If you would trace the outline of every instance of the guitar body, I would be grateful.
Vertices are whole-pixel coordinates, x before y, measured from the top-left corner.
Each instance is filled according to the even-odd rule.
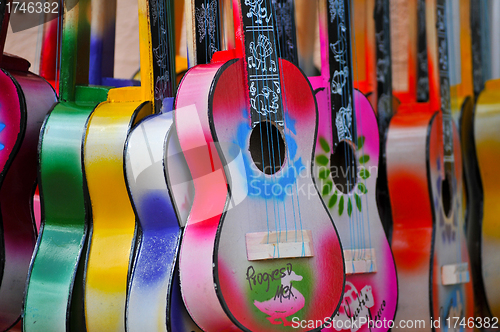
[[[140,227],[133,269],[131,274],[127,304],[127,330],[132,331],[190,331],[199,330],[186,313],[181,297],[177,269],[177,257],[181,234],[181,230],[171,196],[172,196],[165,174],[167,161],[164,157],[173,122],[171,106],[169,112],[147,117],[133,128],[126,142],[126,166],[127,184],[132,202]]]
[[[80,96],[87,97],[76,102],[59,102],[45,120],[40,136],[39,155],[39,172],[42,212],[42,225],[31,267],[24,307],[24,331],[65,331],[69,328],[76,330],[84,330],[83,303],[83,265],[85,252],[84,248],[86,240],[89,220],[91,213],[88,200],[88,194],[84,175],[82,153],[88,119],[99,101],[105,99],[109,89],[96,87],[78,87]]]
[[[0,96],[0,103],[1,107],[0,111],[2,131],[0,133],[0,142],[2,149],[0,155],[0,165],[1,167],[0,180],[2,184],[12,163],[14,158],[20,147],[24,134],[24,128],[23,124],[26,123],[26,106],[19,86],[6,71],[0,70],[0,84],[4,92]],[[17,252],[27,252],[25,244],[14,241],[10,235],[6,236],[6,232],[2,223],[0,230],[0,292],[10,292],[9,287],[4,287],[4,280],[12,279],[18,272],[16,268],[16,262],[10,262],[10,257]],[[19,316],[19,312],[18,308],[14,308],[1,315],[0,321],[2,328],[6,329],[15,323]],[[28,242],[28,248],[33,245],[33,234]],[[2,308],[3,313],[8,308]],[[5,305],[10,306],[8,301]],[[9,258],[7,262],[5,258]]]
[[[420,319],[428,320],[431,307],[429,296],[432,253],[431,252],[433,233],[433,218],[427,178],[427,169],[426,165],[429,123],[435,115],[420,104],[405,104],[400,106],[399,112],[394,115],[389,126],[387,140],[387,162],[388,184],[392,209],[393,224],[392,250],[396,265],[399,284],[399,299],[395,322],[397,327],[398,322],[403,320]],[[412,194],[407,194],[410,187]]]
[[[500,247],[500,233],[496,216],[499,211],[498,202],[500,191],[498,187],[500,180],[494,165],[499,162],[500,150],[500,137],[497,129],[500,118],[500,106],[498,102],[500,95],[500,79],[486,82],[485,89],[479,96],[477,101],[474,125],[475,147],[483,192],[481,235],[480,243],[476,244],[481,252],[482,268],[482,276],[489,308],[493,317],[500,317],[500,288],[498,284],[498,274],[500,270],[500,261],[498,257],[498,251]],[[480,225],[473,225],[476,229]]]
[[[5,113],[2,117],[2,186],[0,191],[2,218],[2,231],[0,243],[1,256],[0,289],[0,329],[7,329],[19,319],[22,309],[22,304],[26,278],[29,268],[29,264],[36,239],[36,230],[31,208],[37,173],[36,165],[38,136],[43,119],[55,102],[55,95],[53,89],[41,78],[28,72],[29,63],[22,59],[3,54],[3,65],[8,71],[1,70],[2,87],[6,89],[2,96],[8,99],[1,102]]]
[[[394,260],[379,216],[376,199],[376,191],[377,173],[379,158],[379,138],[377,120],[371,104],[365,96],[357,90],[354,91],[354,104],[356,124],[359,145],[356,150],[356,155],[354,159],[358,161],[357,172],[358,176],[355,188],[348,195],[338,190],[330,174],[336,168],[330,168],[330,157],[333,151],[332,132],[332,116],[328,102],[328,86],[321,77],[312,77],[311,82],[315,91],[319,108],[326,111],[320,112],[318,134],[318,139],[316,145],[315,168],[313,173],[316,177],[316,182],[322,198],[330,213],[340,236],[345,258],[347,250],[368,249],[374,249],[376,257],[376,272],[346,274],[346,284],[341,305],[335,319],[343,322],[350,321],[351,313],[359,312],[355,319],[367,318],[358,331],[388,330],[386,327],[377,328],[373,325],[370,329],[366,323],[367,320],[394,320],[398,299],[398,280]],[[346,262],[346,270],[356,270],[351,266]],[[366,255],[358,253],[352,255],[362,257]],[[358,300],[363,298],[368,301],[362,303]]]
[[[202,157],[214,158],[211,179],[216,185],[210,191],[195,184],[196,195],[192,211],[185,230],[181,252],[181,286],[189,275],[196,279],[196,270],[202,269],[193,262],[185,269],[184,258],[190,251],[189,258],[197,256],[191,250],[197,248],[202,239],[215,246],[208,256],[215,257],[204,263],[214,273],[207,282],[215,281],[218,297],[226,312],[238,327],[254,331],[296,330],[296,324],[292,327],[294,316],[300,320],[323,320],[334,315],[340,300],[344,280],[342,253],[337,233],[317,194],[312,178],[306,176],[311,163],[317,122],[317,112],[314,98],[308,81],[298,69],[288,62],[280,60],[284,93],[286,156],[282,169],[274,176],[266,175],[254,166],[249,148],[251,130],[247,103],[243,61],[239,59],[225,63],[216,73],[209,95],[209,111],[203,114],[199,109],[200,121],[209,151]],[[284,236],[304,236],[303,230],[309,232],[314,254],[310,257],[281,258],[275,250],[274,259],[248,261],[246,238],[249,234],[277,231]],[[207,204],[205,216],[213,218],[194,223],[192,219],[196,206],[202,203]],[[198,296],[198,301],[206,306],[195,286],[182,290],[185,298]],[[228,194],[224,175],[221,171],[221,164],[227,165],[226,171],[230,193]],[[276,277],[266,283],[259,279],[258,274]],[[194,178],[193,170],[200,171],[201,167],[194,168],[190,158],[185,156]],[[281,193],[274,194],[264,189],[268,187],[281,188]],[[184,144],[178,127],[180,143],[184,150],[196,144]],[[298,331],[319,330],[319,326],[313,328],[298,327]],[[205,195],[211,201],[203,202],[196,201]],[[205,159],[202,164],[211,166],[210,159]],[[212,142],[217,142],[218,155],[215,151]],[[178,96],[177,106],[183,100]],[[198,156],[198,163],[202,163],[202,158]],[[292,194],[285,194],[285,188]],[[187,301],[188,311],[191,304]],[[279,252],[279,243],[275,247]]]
[[[0,283],[0,329],[5,329],[14,324],[21,314],[26,279],[34,246],[36,241],[36,229],[31,207],[37,179],[37,146],[41,126],[46,115],[53,107],[56,101],[55,93],[51,86],[43,79],[22,68],[18,70],[9,70],[9,73],[2,71],[1,76],[7,91],[1,95],[12,99],[1,107],[10,114],[2,120],[5,140],[1,141],[5,156],[16,150],[15,143],[17,139],[19,146],[17,151],[6,158],[4,165],[10,163],[8,171],[3,173],[2,185],[0,191],[0,202],[5,260]],[[9,59],[5,54],[3,58],[4,63]]]
[[[125,180],[124,167],[124,151],[126,139],[133,125],[151,112],[150,104],[142,100],[139,88],[110,89],[107,101],[98,105],[89,120],[84,152],[85,171],[92,209],[92,227],[86,264],[85,301],[86,322],[88,331],[124,331],[127,288],[136,232],[134,211],[130,202]]]
[[[429,130],[428,162],[427,167],[432,204],[435,231],[432,251],[431,276],[432,283],[431,292],[432,317],[440,317],[443,322],[449,317],[454,321],[453,317],[474,317],[474,303],[472,281],[450,285],[443,285],[442,279],[444,279],[442,267],[450,264],[467,263],[467,274],[470,269],[470,265],[466,239],[463,215],[462,160],[460,142],[457,129],[453,127],[455,166],[455,175],[450,183],[451,192],[450,213],[446,215],[444,202],[445,192],[443,156],[442,140],[440,139],[442,126],[439,114],[431,123]],[[472,328],[466,328],[467,331],[472,331]]]
[[[212,83],[225,63],[214,63],[195,66],[188,71],[181,82],[177,92],[175,109],[187,108],[175,115],[176,127],[180,145],[193,180],[193,185],[195,193],[190,212],[182,237],[182,241],[179,254],[179,278],[184,302],[189,313],[198,326],[205,331],[240,331],[227,316],[218,299],[214,285],[214,260],[215,240],[220,218],[226,204],[227,188],[224,172],[214,145],[207,117]],[[197,153],[188,153],[191,149]]]
[[[450,317],[452,326],[455,321],[452,317],[473,317],[474,311],[472,281],[443,285],[442,266],[469,262],[463,219],[462,202],[462,175],[460,143],[457,130],[453,127],[454,135],[455,175],[450,184],[452,196],[449,215],[445,216],[442,196],[444,175],[441,113],[419,112],[414,108],[412,113],[406,112],[398,113],[391,122],[388,137],[388,155],[389,187],[394,218],[393,249],[400,282],[400,300],[396,321],[422,319],[429,321],[429,313],[434,320],[440,318],[443,329],[447,318]],[[411,196],[403,194],[409,187],[413,188]],[[426,322],[425,330],[433,330]]]

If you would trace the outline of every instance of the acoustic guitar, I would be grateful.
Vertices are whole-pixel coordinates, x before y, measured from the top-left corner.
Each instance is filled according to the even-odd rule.
[[[39,181],[42,211],[42,226],[31,264],[24,302],[24,312],[23,327],[25,331],[65,331],[69,329],[77,331],[85,331],[85,324],[83,308],[83,267],[86,241],[91,210],[88,199],[88,191],[84,175],[82,154],[88,120],[97,104],[106,99],[108,88],[88,85],[90,32],[88,17],[82,14],[89,10],[90,0],[66,0],[62,9],[63,24],[62,31],[61,60],[59,83],[60,99],[44,122],[41,132],[38,154],[39,162]]]
[[[153,113],[152,96],[155,96],[155,108],[168,107],[164,100],[173,83],[169,79],[166,68],[171,69],[173,59],[165,52],[171,31],[161,29],[161,20],[166,19],[166,6],[148,6],[145,0],[138,1],[140,26],[146,30],[141,33],[141,60],[144,68],[153,63],[149,50],[147,37],[152,33],[148,31],[148,20],[151,20],[159,40],[150,42],[157,47],[152,50],[156,57],[154,61],[161,70],[161,75],[154,78],[151,70],[141,71],[142,79],[141,87],[127,87],[111,89],[108,95],[108,100],[98,105],[89,121],[84,151],[85,172],[92,206],[92,226],[86,263],[85,300],[86,325],[88,331],[124,331],[126,322],[126,301],[131,269],[133,262],[137,236],[136,221],[134,210],[129,198],[124,168],[125,160],[124,151],[127,138],[132,128],[146,116]],[[155,308],[164,312],[165,308]]]
[[[190,315],[204,331],[234,331],[240,329],[255,331],[298,330],[320,330],[322,323],[313,328],[300,326],[303,321],[329,319],[337,312],[344,284],[344,267],[342,251],[335,227],[319,197],[310,174],[317,124],[317,108],[310,84],[300,70],[290,62],[278,58],[275,35],[274,11],[270,0],[259,1],[233,1],[237,47],[235,51],[238,58],[227,61],[223,54],[215,54],[211,64],[193,67],[185,76],[178,91],[175,107],[187,107],[175,117],[180,144],[184,152],[196,148],[198,153],[185,155],[195,185],[195,199],[183,234],[179,263],[182,294]]]
[[[462,159],[458,133],[451,117],[448,54],[447,26],[444,1],[419,1],[416,10],[418,19],[419,45],[429,44],[429,49],[423,53],[418,52],[418,66],[428,70],[429,77],[417,76],[419,88],[412,102],[404,102],[390,124],[387,145],[387,159],[389,190],[393,211],[394,228],[392,245],[400,282],[400,301],[396,318],[396,327],[403,320],[426,320],[426,325],[419,327],[424,330],[446,329],[446,327],[472,329],[456,325],[455,316],[459,319],[473,317],[473,298],[462,208]],[[440,328],[428,321],[441,320]],[[415,102],[426,97],[430,98],[428,102]],[[439,62],[433,58],[433,53],[436,57],[439,49]],[[412,195],[404,194],[411,187]],[[440,106],[442,112],[434,112]],[[426,17],[426,5],[430,6],[427,11]]]
[[[6,330],[15,324],[21,317],[25,283],[36,239],[36,231],[32,208],[33,196],[37,181],[37,146],[40,129],[44,118],[56,102],[56,96],[52,87],[42,78],[29,71],[30,63],[26,60],[3,52],[9,19],[8,2],[4,1],[0,5],[0,110],[0,208],[1,212],[0,225],[0,330]]]
[[[473,267],[475,292],[478,307],[477,316],[482,318],[484,328],[499,328],[498,318],[500,314],[500,290],[497,274],[500,268],[500,262],[498,258],[498,248],[500,248],[500,234],[498,230],[498,222],[495,216],[498,210],[498,202],[499,192],[497,188],[500,179],[496,173],[495,164],[499,163],[500,143],[500,137],[497,130],[500,119],[500,76],[498,71],[487,70],[488,60],[481,64],[477,63],[485,58],[484,45],[490,45],[493,49],[498,37],[497,30],[492,29],[485,35],[480,36],[476,34],[473,38],[473,56],[476,60],[474,68],[474,84],[477,92],[484,88],[477,96],[475,108],[466,113],[462,121],[463,136],[466,156],[469,158],[465,164],[467,186],[470,191],[471,204],[475,207],[468,216],[468,227],[469,245]],[[480,22],[483,30],[488,21],[482,18],[490,13],[491,20],[497,22],[500,15],[500,7],[498,3],[492,1],[489,13],[484,3],[470,2],[478,9],[471,11],[471,15],[477,14],[476,23]],[[498,64],[498,47],[491,54],[491,66]]]
[[[178,171],[183,172],[185,167],[182,152],[177,149],[173,155],[168,155],[167,150],[175,148],[172,109],[176,87],[174,23],[174,1],[166,1],[141,1],[141,10],[144,14],[140,20],[141,50],[141,68],[149,68],[141,80],[143,88],[151,87],[149,101],[156,113],[143,119],[130,131],[125,146],[125,174],[130,198],[136,215],[137,229],[135,257],[131,271],[127,297],[126,316],[127,331],[201,331],[188,315],[181,298],[177,267],[178,248],[181,236],[182,218],[187,218],[178,212],[184,207],[175,208],[176,197],[180,207],[185,202],[174,189],[189,185],[190,181],[180,184]],[[203,23],[213,16],[202,17]],[[163,57],[165,66],[161,66]],[[203,6],[206,1],[200,1]]]
[[[344,290],[342,303],[330,330],[338,329],[341,323],[353,331],[388,330],[387,325],[379,327],[378,321],[392,320],[395,314],[398,298],[398,282],[392,254],[380,219],[376,201],[377,166],[379,165],[379,137],[377,119],[368,99],[359,91],[353,89],[353,61],[351,55],[351,5],[349,0],[335,3],[322,1],[320,7],[320,33],[322,60],[321,76],[310,78],[320,110],[319,117],[318,139],[316,143],[314,175],[322,199],[335,222],[343,246],[346,272],[346,286]],[[360,327],[350,326],[351,317],[358,323]]]

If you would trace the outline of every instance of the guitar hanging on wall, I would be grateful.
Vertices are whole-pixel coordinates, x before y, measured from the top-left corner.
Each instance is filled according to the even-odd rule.
[[[376,184],[379,153],[379,136],[376,116],[370,103],[362,93],[353,89],[353,76],[351,50],[351,31],[350,0],[334,2],[322,1],[320,5],[320,34],[322,57],[321,76],[310,78],[317,100],[320,112],[314,171],[313,172],[321,197],[328,208],[338,230],[344,251],[346,274],[346,285],[341,306],[335,319],[342,322],[350,321],[350,312],[359,312],[358,318],[366,318],[365,323],[360,322],[363,331],[376,329],[368,327],[367,320],[392,320],[395,314],[398,298],[398,283],[392,254],[380,219],[376,201]],[[359,299],[364,299],[362,305]]]
[[[239,330],[266,331],[287,330],[292,331],[319,330],[321,325],[314,328],[297,326],[291,320],[324,320],[334,315],[340,302],[344,281],[344,267],[341,247],[335,227],[318,196],[313,180],[308,174],[311,169],[317,123],[317,112],[313,93],[307,79],[293,64],[278,58],[275,36],[274,12],[270,0],[250,1],[233,1],[238,58],[196,67],[186,74],[177,94],[176,107],[187,107],[183,112],[177,112],[175,121],[182,150],[200,149],[196,155],[186,154],[186,160],[194,180],[195,200],[184,232],[179,261],[182,292],[188,311],[203,330]]]

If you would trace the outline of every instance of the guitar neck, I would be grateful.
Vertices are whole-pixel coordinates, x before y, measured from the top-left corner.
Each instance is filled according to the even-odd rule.
[[[450,67],[449,60],[447,27],[447,16],[446,0],[437,0],[436,8],[437,26],[438,63],[442,115],[443,119],[443,134],[444,156],[445,168],[447,172],[452,172],[454,159],[453,144],[452,116],[451,109],[450,86],[450,79],[449,75]]]
[[[150,0],[149,11],[149,15],[151,39],[151,45],[147,49],[148,53],[152,52],[152,80],[154,95],[154,110],[156,114],[161,111],[163,104],[165,98],[175,97],[176,87],[175,54],[174,11],[174,5],[173,0]],[[151,54],[143,58],[148,58]]]
[[[297,36],[296,35],[295,12],[295,4],[294,0],[273,0],[273,3],[276,15],[279,57],[285,59],[298,66]]]
[[[327,15],[329,52],[328,53],[329,72],[331,85],[330,93],[332,118],[332,130],[333,140],[335,147],[341,140],[347,140],[356,143],[356,132],[353,93],[353,76],[351,42],[350,0],[344,0],[340,1],[328,1]]]
[[[417,102],[427,102],[429,99],[429,84],[428,61],[427,39],[426,26],[426,17],[425,0],[418,0],[417,7],[417,56],[416,60],[417,66],[417,79],[416,98]]]
[[[392,116],[392,94],[391,49],[390,16],[390,6],[389,1],[378,0],[375,5],[374,15],[375,19],[376,47],[377,75],[377,89],[379,128],[381,133],[385,132],[386,126],[389,120]]]
[[[473,77],[473,85],[475,98],[477,98],[479,94],[484,88],[485,82],[484,63],[486,60],[484,56],[484,43],[487,43],[487,40],[483,40],[484,36],[483,32],[485,27],[487,26],[487,22],[483,22],[484,8],[484,1],[470,0],[470,16],[471,38]]]
[[[284,126],[279,64],[277,50],[277,42],[273,8],[271,0],[253,1],[234,0],[233,5],[235,13],[235,31],[240,31],[244,33],[237,33],[237,49],[244,57],[249,94],[250,108],[252,127],[263,121],[271,121],[282,127]]]
[[[192,0],[187,2],[187,16],[189,21],[187,25],[188,29],[188,41],[189,67],[199,64],[204,64],[209,63],[214,53],[222,50],[221,33],[222,35],[221,24],[220,0]]]

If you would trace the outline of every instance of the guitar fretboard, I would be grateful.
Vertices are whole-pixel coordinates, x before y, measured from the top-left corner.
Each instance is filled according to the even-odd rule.
[[[295,12],[295,7],[294,0],[273,0],[276,16],[279,53],[279,57],[287,60],[298,66],[297,40],[296,39]]]
[[[248,75],[247,79],[249,90],[249,95],[251,114],[252,127],[261,122],[267,120],[275,122],[278,126],[283,126],[283,113],[279,66],[277,50],[277,44],[273,8],[271,0],[255,1],[251,2],[241,0],[241,5],[245,46],[246,67]]]
[[[428,101],[429,97],[429,86],[428,63],[427,47],[426,24],[426,19],[425,0],[418,0],[417,7],[417,57],[416,61],[417,65],[417,80],[416,97],[418,102],[424,102]]]
[[[385,133],[387,127],[392,116],[392,75],[391,71],[390,20],[390,14],[389,1],[385,0],[377,0],[374,12],[375,21],[376,41],[377,78],[377,85],[378,107],[377,107],[379,127],[381,134]]]
[[[154,94],[154,109],[155,113],[159,113],[162,107],[164,98],[174,97],[176,85],[175,60],[175,40],[173,24],[174,20],[173,18],[174,8],[173,0],[150,0],[149,12],[151,25],[151,33],[153,57],[153,72]]]
[[[337,1],[327,0],[327,15],[328,31],[329,51],[328,56],[329,60],[330,80],[331,85],[330,88],[332,119],[332,128],[333,140],[335,147],[341,140],[348,140],[355,143],[356,134],[353,93],[353,82],[351,48],[350,5],[350,0]]]
[[[204,64],[209,63],[214,53],[221,50],[220,11],[219,0],[194,0],[194,10],[196,25],[196,64]]]
[[[482,24],[481,20],[482,12],[481,8],[482,3],[480,1],[472,0],[470,2],[470,11],[471,33],[472,58],[473,72],[473,80],[474,92],[476,99],[479,94],[484,88],[485,79],[484,78],[482,60],[483,62],[482,47]]]
[[[438,62],[440,85],[441,105],[443,121],[444,158],[446,171],[452,171],[452,163],[454,162],[453,145],[452,117],[451,110],[450,86],[449,71],[449,61],[448,44],[446,18],[446,0],[437,0],[437,31],[438,53]]]

